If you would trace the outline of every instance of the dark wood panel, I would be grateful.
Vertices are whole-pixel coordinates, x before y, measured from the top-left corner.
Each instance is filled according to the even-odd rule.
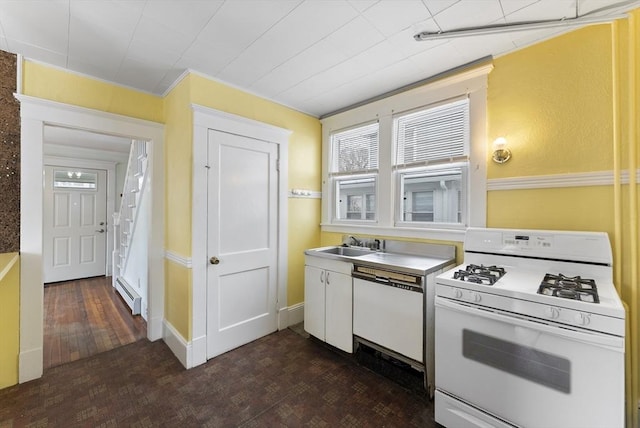
[[[113,349],[136,341],[146,337],[146,323],[141,316],[133,316],[129,309],[111,285],[111,277],[97,277],[51,284],[44,288],[44,369],[52,367]]]

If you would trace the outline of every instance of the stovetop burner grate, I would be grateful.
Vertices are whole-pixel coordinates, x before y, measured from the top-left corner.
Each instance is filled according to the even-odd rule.
[[[495,266],[489,266],[470,264],[463,270],[459,270],[455,272],[453,278],[463,281],[487,285],[492,285],[503,276],[506,272],[504,268]]]
[[[568,299],[576,300],[593,303],[599,303],[599,299],[595,281],[592,279],[584,279],[579,276],[571,277],[566,276],[560,273],[556,275],[547,273],[541,283],[538,290],[538,294],[546,295]]]

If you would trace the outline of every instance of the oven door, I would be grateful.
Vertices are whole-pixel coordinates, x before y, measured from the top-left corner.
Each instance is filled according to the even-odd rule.
[[[505,421],[516,426],[537,427],[624,427],[624,338],[560,327],[509,314],[457,303],[446,298],[435,297],[436,321],[435,345],[436,387],[441,398],[447,395],[446,403],[436,395],[436,421],[446,426],[488,426],[480,420],[487,416],[496,422],[488,425],[503,426]],[[469,407],[480,413],[482,418],[465,411]]]

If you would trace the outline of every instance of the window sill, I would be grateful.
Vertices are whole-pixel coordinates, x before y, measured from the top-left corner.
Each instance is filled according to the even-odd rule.
[[[329,232],[349,234],[369,235],[391,237],[407,238],[456,242],[463,242],[466,231],[466,227],[462,227],[454,229],[419,228],[401,227],[383,227],[375,225],[357,224],[329,224],[323,223],[321,226],[321,232]]]

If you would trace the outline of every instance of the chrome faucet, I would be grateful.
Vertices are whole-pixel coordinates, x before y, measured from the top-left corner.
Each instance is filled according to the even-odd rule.
[[[348,241],[354,243],[349,245],[359,246],[362,246],[362,244],[361,240],[357,239],[355,236],[351,235],[350,237],[349,235]]]

